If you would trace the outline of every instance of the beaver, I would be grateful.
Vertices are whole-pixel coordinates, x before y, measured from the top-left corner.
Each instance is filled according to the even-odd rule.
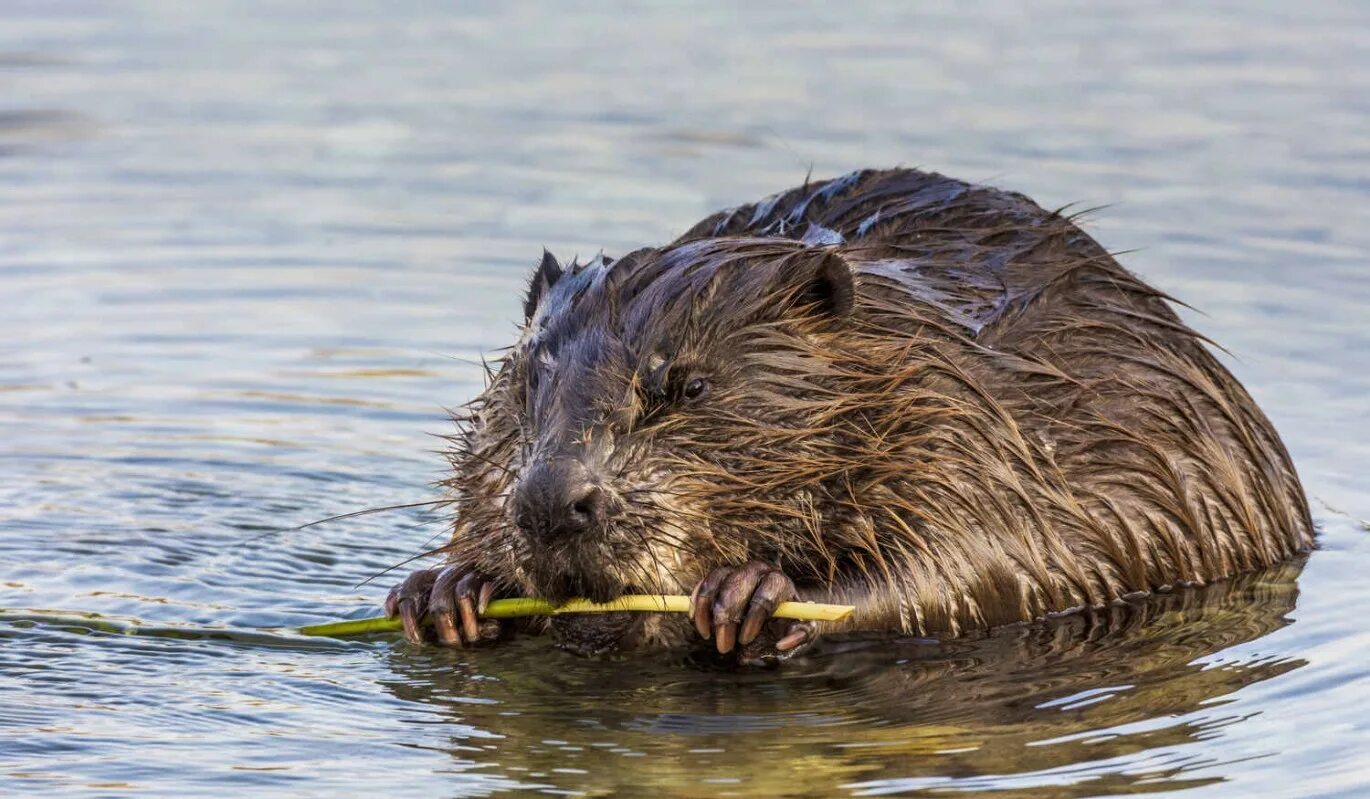
[[[463,646],[496,639],[507,631],[477,614],[500,594],[605,601],[626,593],[691,593],[692,614],[578,614],[541,622],[561,647],[583,654],[698,641],[746,664],[779,662],[811,646],[824,628],[771,618],[777,603],[798,598],[856,605],[854,616],[830,629],[953,636],[1211,582],[1287,559],[1314,544],[1308,504],[1286,448],[1252,398],[1172,309],[1173,300],[1124,268],[1062,211],[1048,212],[1024,196],[913,169],[865,170],[802,186],[705,218],[669,245],[564,265],[545,251],[526,292],[521,336],[488,371],[486,389],[457,415],[446,485],[457,507],[444,567],[417,571],[389,593],[386,612],[402,618],[408,639]]]

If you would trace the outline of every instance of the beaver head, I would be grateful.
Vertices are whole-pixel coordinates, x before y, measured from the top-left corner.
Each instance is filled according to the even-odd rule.
[[[831,446],[832,425],[824,420],[832,341],[854,312],[854,273],[836,248],[777,238],[721,238],[562,267],[549,253],[535,272],[527,297],[522,336],[490,374],[488,386],[459,421],[451,483],[459,502],[455,557],[516,588],[557,602],[577,596],[603,602],[624,593],[685,593],[714,564],[771,556],[818,524],[814,486],[824,478],[816,452]]]

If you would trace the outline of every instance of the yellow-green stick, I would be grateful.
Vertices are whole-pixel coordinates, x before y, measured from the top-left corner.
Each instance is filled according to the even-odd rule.
[[[573,600],[558,606],[544,600],[526,598],[492,600],[480,617],[499,619],[560,614],[626,611],[687,613],[691,611],[690,597],[683,595],[625,595],[606,603],[596,603],[585,600]],[[368,618],[304,626],[299,630],[303,635],[337,637],[402,630],[402,624],[399,618],[372,617]],[[836,621],[846,618],[855,610],[852,606],[824,604],[809,602],[783,602],[775,609],[774,617],[799,620]]]

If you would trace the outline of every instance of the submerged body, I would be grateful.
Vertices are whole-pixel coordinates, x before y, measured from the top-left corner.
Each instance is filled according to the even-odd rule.
[[[914,170],[861,171],[714,215],[665,247],[563,268],[548,256],[535,274],[525,306],[526,326],[453,436],[451,488],[458,507],[447,567],[417,573],[391,593],[386,609],[405,618],[412,639],[423,636],[416,621],[431,610],[438,640],[455,645],[492,638],[499,630],[475,614],[483,602],[502,594],[606,600],[622,593],[695,593],[694,624],[658,617],[561,617],[552,625],[561,645],[583,653],[702,637],[750,662],[784,658],[815,640],[817,626],[769,620],[776,602],[797,597],[857,605],[845,628],[946,636],[1222,578],[1281,561],[1313,544],[1306,500],[1284,447],[1256,404],[1157,292],[1122,267],[1070,220],[1016,195]]]

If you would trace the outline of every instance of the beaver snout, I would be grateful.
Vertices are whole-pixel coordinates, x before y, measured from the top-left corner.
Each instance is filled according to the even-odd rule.
[[[514,496],[515,523],[531,538],[547,543],[604,528],[610,514],[610,504],[607,492],[597,484],[588,470],[577,460],[568,457],[538,462],[525,472]]]

